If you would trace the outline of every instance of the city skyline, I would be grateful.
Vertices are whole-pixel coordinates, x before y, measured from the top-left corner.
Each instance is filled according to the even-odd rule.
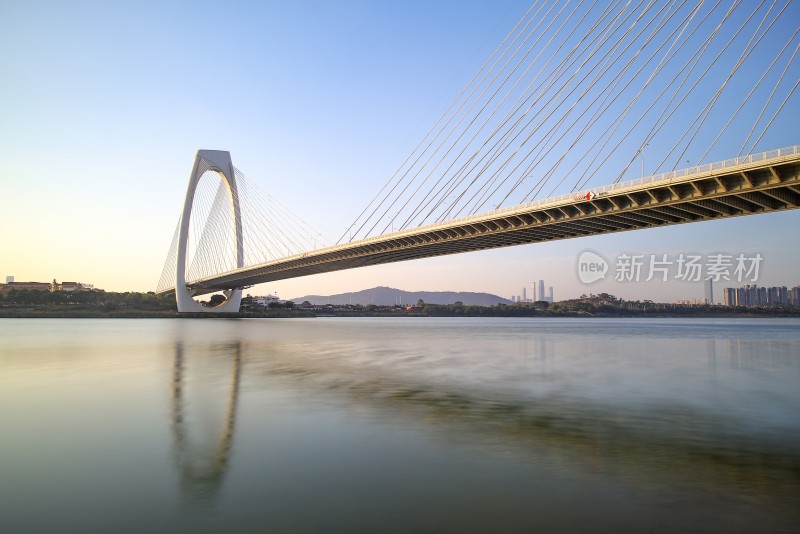
[[[528,302],[545,301],[550,303],[554,302],[554,286],[548,286],[548,291],[545,295],[545,287],[544,280],[539,279],[538,282],[531,282],[531,293],[530,298],[527,293],[528,286],[523,286],[521,294],[513,294],[510,300],[513,302]]]
[[[800,284],[792,286],[776,286],[766,287],[747,284],[741,287],[727,287],[723,289],[723,305],[728,306],[766,306],[783,305],[800,306]]]
[[[244,29],[226,39],[204,41],[185,18],[187,6],[80,6],[5,4],[0,11],[9,24],[1,40],[0,62],[9,79],[0,92],[6,127],[0,134],[0,169],[6,206],[0,217],[4,252],[0,269],[20,280],[88,280],[110,291],[147,291],[155,288],[183,198],[192,157],[198,148],[230,149],[235,164],[332,241],[341,233],[527,8],[528,1],[462,5],[455,15],[449,4],[408,3],[402,6],[354,3],[333,7],[324,4],[262,7],[239,3],[221,13],[221,23]],[[624,298],[671,299],[703,295],[702,283],[660,282],[621,283],[610,278],[585,286],[575,276],[575,258],[589,248],[606,254],[759,253],[765,258],[759,284],[776,285],[789,278],[800,261],[800,250],[786,244],[800,220],[800,213],[795,211],[471,253],[276,282],[257,287],[253,292],[282,294],[334,293],[381,285],[417,290],[479,291],[511,296],[532,271],[558,289],[561,300],[591,292],[608,292]],[[793,100],[755,150],[766,150],[798,143],[793,127],[799,114]],[[641,160],[643,173],[651,173],[661,147],[651,146]],[[213,82],[219,64],[227,64],[233,74],[225,85]],[[702,162],[732,157],[738,148],[728,144]],[[314,27],[301,38],[291,31],[301,20]],[[797,79],[794,65],[788,75]]]

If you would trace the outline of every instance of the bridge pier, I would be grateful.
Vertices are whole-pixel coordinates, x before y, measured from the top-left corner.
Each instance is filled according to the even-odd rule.
[[[222,292],[226,297],[226,301],[219,305],[214,307],[206,307],[198,303],[192,297],[193,291],[187,290],[185,284],[183,287],[184,291],[180,291],[176,288],[176,299],[179,313],[238,313],[240,309],[242,294],[242,289],[238,288]]]

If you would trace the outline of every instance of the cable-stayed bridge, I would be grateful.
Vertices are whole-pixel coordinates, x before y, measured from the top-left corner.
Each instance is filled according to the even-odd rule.
[[[796,146],[763,152],[754,150],[779,128],[796,129],[797,109],[791,102],[798,84],[798,8],[792,1],[687,5],[683,2],[610,2],[604,5],[537,0],[336,243],[320,247],[323,236],[259,189],[233,165],[228,152],[202,150],[197,153],[183,210],[157,291],[176,291],[180,311],[205,311],[190,296],[230,289],[229,302],[214,311],[236,311],[242,287],[276,280],[378,264],[545,241],[800,208],[800,149]],[[701,163],[713,154],[731,155],[738,156],[715,163]],[[645,178],[645,154],[651,172],[665,171]]]

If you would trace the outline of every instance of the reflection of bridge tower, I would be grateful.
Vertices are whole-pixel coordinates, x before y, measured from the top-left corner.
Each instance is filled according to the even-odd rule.
[[[206,450],[199,454],[196,450],[192,450],[192,442],[188,425],[186,391],[186,371],[183,343],[177,342],[175,348],[175,358],[171,388],[171,413],[174,444],[174,456],[180,476],[182,490],[185,495],[194,498],[209,498],[214,496],[221,486],[230,460],[237,406],[241,371],[241,344],[237,342],[227,347],[230,351],[232,359],[231,381],[227,395],[227,404],[221,429],[209,455]]]
[[[186,287],[186,261],[190,219],[195,195],[200,178],[209,171],[218,173],[227,187],[230,199],[233,217],[236,268],[242,268],[244,259],[242,225],[238,187],[236,183],[234,169],[229,151],[198,150],[190,178],[181,219],[178,242],[175,293],[179,312],[239,312],[242,288],[235,288],[224,292],[228,300],[217,307],[210,308],[202,306],[192,299],[192,295]]]

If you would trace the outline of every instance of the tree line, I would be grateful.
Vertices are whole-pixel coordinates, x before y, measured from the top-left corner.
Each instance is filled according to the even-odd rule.
[[[26,289],[12,289],[0,293],[0,305],[7,307],[32,306],[43,307],[78,306],[86,308],[100,308],[107,311],[123,308],[129,308],[153,311],[176,311],[176,304],[174,294],[156,295],[155,293],[90,291],[58,292],[41,291]]]

